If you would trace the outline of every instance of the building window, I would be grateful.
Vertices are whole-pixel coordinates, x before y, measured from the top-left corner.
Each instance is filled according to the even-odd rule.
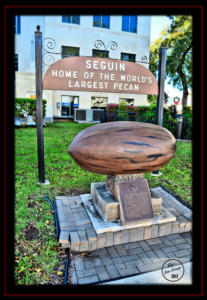
[[[109,51],[103,50],[99,50],[93,49],[92,52],[92,56],[95,57],[100,57],[104,58],[105,57],[109,57]]]
[[[103,108],[101,109],[106,109],[108,102],[108,98],[106,97],[91,97],[91,108],[94,109]]]
[[[106,15],[95,15],[97,16],[93,16],[93,26],[96,27],[106,28],[110,28],[110,17]]]
[[[130,61],[131,62],[135,62],[136,55],[135,54],[125,53],[121,53],[121,60]]]
[[[21,32],[21,21],[20,16],[15,16],[15,32],[16,34],[20,34]]]
[[[131,32],[136,33],[137,31],[137,16],[128,16],[124,15],[126,16],[122,16],[122,31]]]
[[[134,99],[122,98],[120,98],[119,101],[119,103],[123,103],[123,102],[127,104],[127,105],[134,106]]]
[[[79,56],[79,49],[81,48],[75,47],[62,46],[62,58],[64,58],[74,56]]]
[[[80,15],[66,15],[62,16],[62,22],[65,23],[80,24]]]
[[[18,71],[18,54],[15,54],[14,61],[14,67],[15,71]]]
[[[79,96],[74,96],[62,95],[61,98],[61,115],[64,116],[73,116],[74,112],[74,108],[78,108],[79,106]],[[59,105],[57,105],[58,110],[59,109]]]

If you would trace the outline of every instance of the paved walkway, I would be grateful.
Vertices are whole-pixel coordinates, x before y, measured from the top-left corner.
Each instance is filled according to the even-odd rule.
[[[100,283],[97,285],[150,285],[157,285],[157,284],[161,285],[165,284],[170,285],[168,284],[179,285],[188,285],[192,284],[192,263],[190,262],[184,264],[184,273],[182,277],[175,281],[170,281],[164,278],[162,274],[161,270],[154,271],[125,278],[109,282]]]
[[[118,245],[103,248],[87,253],[84,255],[77,254],[71,262],[69,269],[69,273],[68,278],[69,284],[77,285],[95,284],[111,282],[111,285],[114,280],[124,279],[128,277],[142,274],[159,270],[159,274],[163,265],[167,260],[172,259],[179,260],[183,265],[191,261],[192,245],[191,232],[185,232],[183,233],[178,233],[150,239]]]

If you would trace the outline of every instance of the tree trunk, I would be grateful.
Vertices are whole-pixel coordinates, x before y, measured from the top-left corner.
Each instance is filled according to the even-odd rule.
[[[184,65],[185,57],[190,49],[192,48],[192,44],[190,44],[188,48],[184,51],[182,56],[181,61],[177,68],[177,71],[181,80],[183,88],[183,95],[182,112],[184,108],[187,104],[187,97],[189,93],[188,92],[188,87],[187,80],[185,74],[182,69],[183,65]]]

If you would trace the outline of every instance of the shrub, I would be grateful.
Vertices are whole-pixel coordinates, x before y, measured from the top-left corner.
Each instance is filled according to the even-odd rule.
[[[15,116],[20,118],[24,118],[29,115],[31,115],[32,116],[34,121],[36,122],[36,99],[30,98],[15,98]],[[45,117],[46,113],[46,104],[47,102],[44,98],[43,101],[43,118]]]

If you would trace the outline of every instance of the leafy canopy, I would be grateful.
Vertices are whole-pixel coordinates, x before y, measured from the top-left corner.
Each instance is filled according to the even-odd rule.
[[[152,44],[150,46],[150,69],[155,75],[158,69],[159,53],[159,49],[162,45],[167,48],[166,71],[169,81],[174,86],[181,90],[183,89],[185,84],[188,88],[192,88],[192,17],[188,15],[171,17],[172,21],[171,25],[166,27],[161,33],[160,37]]]

